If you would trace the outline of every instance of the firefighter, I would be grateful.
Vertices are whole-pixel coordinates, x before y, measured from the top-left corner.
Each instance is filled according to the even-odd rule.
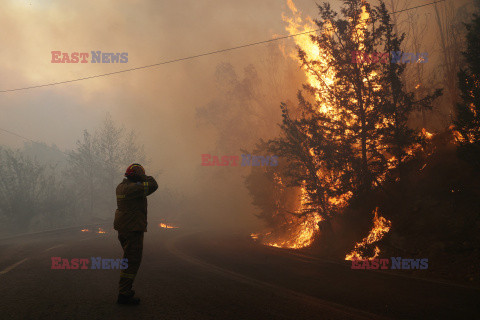
[[[142,256],[144,234],[147,230],[147,196],[151,194],[157,190],[158,185],[153,177],[145,175],[145,170],[140,164],[134,163],[128,167],[125,173],[125,179],[116,187],[117,208],[114,221],[114,229],[118,231],[118,237],[124,253],[123,258],[127,259],[128,268],[121,271],[119,285],[119,293],[117,303],[122,304],[139,304],[140,300],[134,296],[135,292],[131,289],[141,262]]]

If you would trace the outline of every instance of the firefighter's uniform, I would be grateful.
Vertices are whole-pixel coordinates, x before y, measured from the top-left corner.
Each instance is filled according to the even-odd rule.
[[[133,295],[132,287],[134,279],[141,263],[142,255],[144,234],[147,230],[147,196],[151,194],[157,190],[158,185],[154,178],[146,175],[144,181],[136,182],[125,178],[116,188],[117,206],[114,222],[114,229],[118,231],[118,237],[124,252],[123,258],[128,259],[128,268],[121,271],[119,285],[119,293],[126,296]]]

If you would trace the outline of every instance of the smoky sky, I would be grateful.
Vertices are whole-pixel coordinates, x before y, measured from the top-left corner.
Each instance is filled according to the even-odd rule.
[[[150,161],[147,171],[163,170],[159,180],[161,185],[170,186],[186,193],[188,199],[206,199],[196,214],[231,225],[253,226],[256,222],[248,196],[242,185],[241,176],[248,172],[234,172],[232,180],[215,179],[215,174],[200,172],[201,154],[214,151],[217,138],[215,128],[199,126],[195,114],[197,108],[206,105],[215,98],[218,88],[215,77],[216,67],[222,63],[230,63],[241,78],[245,66],[252,65],[261,67],[261,63],[271,52],[262,45],[131,72],[50,87],[0,94],[0,127],[15,132],[32,139],[56,145],[63,150],[74,148],[84,129],[92,130],[100,124],[108,112],[116,122],[136,131]],[[146,65],[272,38],[273,36],[286,34],[282,13],[289,11],[284,0],[163,1],[58,1],[12,0],[2,2],[0,35],[2,42],[0,49],[0,90],[22,87],[78,78]],[[51,64],[51,50],[65,52],[128,52],[128,63],[96,64]],[[294,3],[306,16],[317,17],[316,1],[299,0]],[[25,142],[17,137],[0,133],[0,144],[19,148]],[[299,82],[291,83],[291,91],[278,98],[278,102],[294,98],[295,91],[301,88],[301,77]],[[244,205],[234,213],[229,212],[229,197]],[[278,42],[289,50],[294,47],[291,39]],[[230,188],[228,196],[217,193]],[[333,7],[338,8],[340,1],[332,1]]]

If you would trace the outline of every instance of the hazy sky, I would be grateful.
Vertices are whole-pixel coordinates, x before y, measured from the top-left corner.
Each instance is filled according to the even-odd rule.
[[[270,38],[275,34],[285,34],[281,13],[287,8],[282,0],[252,1],[29,1],[3,1],[0,16],[2,46],[0,50],[0,89],[16,88],[77,78],[145,65]],[[194,109],[208,102],[214,94],[213,77],[217,63],[228,61],[241,69],[249,63],[254,63],[261,48],[256,47],[133,72],[57,86],[10,93],[0,94],[1,127],[40,141],[56,144],[63,149],[73,147],[82,130],[94,128],[109,111],[115,120],[135,129],[144,141],[151,156],[156,157],[162,156],[167,161],[189,156],[187,152],[199,137],[194,127]],[[105,52],[128,52],[128,64],[60,64],[50,63],[53,50],[65,52],[89,52],[96,49]],[[0,134],[0,144],[22,145],[18,138]],[[314,2],[301,0],[297,5],[315,13]]]
[[[286,10],[286,3],[280,0],[218,1],[32,1],[2,0],[0,36],[2,40],[0,51],[0,90],[29,86],[77,78],[145,65],[271,38],[275,34],[285,34],[281,13]],[[197,126],[194,110],[215,98],[215,82],[214,75],[217,64],[228,61],[241,72],[246,65],[257,62],[267,51],[260,46],[137,71],[50,87],[0,94],[0,128],[12,131],[32,139],[56,145],[65,150],[73,148],[85,128],[91,130],[99,125],[108,111],[114,120],[136,130],[152,162],[147,170],[163,170],[162,183],[181,189],[202,189],[204,184],[216,183],[206,181],[193,185],[192,180],[199,168],[200,154],[209,152],[215,146],[215,137],[211,130]],[[75,64],[51,63],[51,51],[74,52],[92,52],[128,52],[128,63],[96,64]],[[16,147],[21,147],[23,140],[0,131],[0,144]],[[315,14],[315,2],[302,0],[297,3],[298,7]]]
[[[1,0],[0,23],[0,35],[2,42],[0,49],[0,90],[29,86],[78,78],[140,66],[268,39],[275,35],[286,34],[282,13],[287,11],[286,0],[239,0],[125,1],[93,1]],[[200,163],[200,154],[208,152],[216,144],[213,131],[197,126],[194,110],[215,98],[214,72],[220,62],[228,62],[241,71],[248,63],[257,64],[268,51],[258,46],[147,69],[50,87],[0,94],[0,127],[48,144],[55,144],[64,150],[73,148],[83,129],[91,129],[98,126],[108,111],[114,120],[136,130],[152,162],[152,169],[165,171],[162,177],[165,184],[176,184],[180,188],[192,187],[189,178],[194,175]],[[51,51],[74,52],[89,52],[95,50],[106,52],[128,52],[128,63],[97,64],[87,63],[69,64],[51,63]],[[314,0],[298,0],[294,3],[304,14],[316,17],[317,11]],[[0,131],[0,145],[22,146],[23,140]],[[287,40],[284,44],[291,45],[293,41]],[[336,5],[341,1],[331,1]]]

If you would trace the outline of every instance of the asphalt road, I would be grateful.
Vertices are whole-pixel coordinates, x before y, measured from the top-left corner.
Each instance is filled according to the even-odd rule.
[[[364,270],[351,270],[347,263],[327,261],[293,252],[258,245],[244,235],[177,229],[161,229],[151,223],[145,238],[144,258],[135,285],[136,294],[142,299],[140,306],[120,306],[115,304],[119,270],[51,270],[51,257],[74,258],[121,258],[121,249],[114,231],[108,228],[104,234],[73,229],[0,240],[0,319],[246,319],[478,319],[480,310],[480,290],[466,287],[402,277],[391,274]]]

